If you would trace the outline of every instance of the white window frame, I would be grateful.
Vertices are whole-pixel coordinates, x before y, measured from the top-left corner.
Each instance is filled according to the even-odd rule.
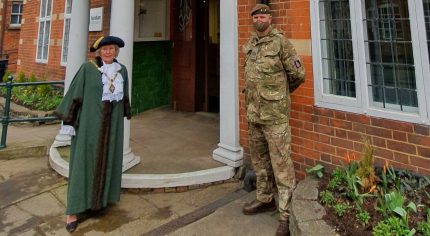
[[[355,98],[326,94],[323,91],[323,75],[320,32],[319,0],[311,0],[310,4],[311,26],[311,31],[313,54],[312,59],[313,63],[315,94],[315,105],[321,107],[385,118],[416,123],[430,124],[430,116],[428,113],[430,110],[430,79],[425,79],[423,75],[430,75],[430,69],[426,37],[426,30],[424,20],[424,12],[422,0],[407,0],[408,4],[415,70],[418,105],[418,113],[410,113],[373,107],[370,102],[370,95],[367,86],[369,80],[371,80],[366,68],[366,50],[364,38],[365,30],[362,19],[365,0],[349,0],[350,8],[354,66],[355,71],[356,93]]]
[[[36,62],[39,63],[44,63],[46,64],[48,62],[49,54],[50,37],[52,24],[51,20],[53,5],[53,0],[40,0],[40,8],[38,29],[38,33],[36,47]],[[40,26],[43,21],[45,27],[47,22],[49,22],[49,34],[46,38],[46,27],[43,28],[42,39],[42,45],[47,45],[46,46],[46,48],[42,46],[41,58],[38,58],[39,52],[39,44],[40,40],[39,38],[41,34],[40,33]],[[46,9],[42,9],[43,7],[43,1],[46,1],[45,8]],[[47,10],[48,6],[48,2],[50,2],[50,6],[49,13]],[[42,16],[42,10],[46,11],[44,16]],[[47,58],[43,58],[43,56],[46,49],[46,57]]]
[[[16,1],[12,1],[11,6],[11,10],[10,23],[9,28],[12,29],[20,28],[21,26],[22,19],[23,5],[24,5],[22,0],[14,0]],[[13,6],[15,5],[19,5],[19,8],[20,12],[18,13],[14,13],[13,10]],[[12,23],[12,16],[18,16],[19,22],[20,23]]]
[[[61,65],[63,66],[67,66],[67,57],[65,61],[64,54],[66,50],[67,56],[68,54],[69,48],[68,48],[70,40],[69,33],[70,33],[71,15],[72,7],[71,9],[72,0],[65,0],[65,7],[64,16],[62,44],[61,57]],[[66,22],[69,21],[69,25],[68,32],[66,32]],[[70,12],[68,12],[68,6],[70,3]],[[68,37],[68,39],[66,42],[66,37]]]

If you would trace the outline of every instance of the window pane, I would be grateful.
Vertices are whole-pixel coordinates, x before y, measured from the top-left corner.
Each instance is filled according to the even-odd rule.
[[[43,59],[45,59],[46,61],[47,57],[49,44],[50,26],[50,21],[46,21],[48,22],[45,22],[45,32],[44,36],[43,53]]]
[[[67,0],[66,10],[66,14],[70,14],[72,10],[72,0]]]
[[[355,77],[353,57],[351,26],[349,7],[349,0],[321,0],[319,2],[321,38],[321,53],[323,61],[323,87],[324,93],[342,96],[352,97],[356,97],[355,84]]]
[[[424,9],[425,21],[427,36],[427,41],[428,49],[429,61],[430,59],[430,0],[423,0]]]
[[[18,15],[11,15],[11,24],[20,24]]]
[[[13,25],[21,24],[22,12],[22,3],[12,3],[11,16],[10,24],[15,24]]]
[[[62,61],[63,63],[67,63],[68,49],[69,40],[70,24],[70,19],[66,19],[65,22],[64,32],[63,43],[63,48]]]
[[[46,14],[47,18],[49,16],[51,16],[51,8],[52,0],[47,0],[47,7]]]
[[[396,110],[410,112],[418,112],[418,106],[414,60],[413,55],[410,25],[407,1],[401,0],[365,0],[365,16],[363,16],[364,27],[366,30],[365,34],[366,56],[367,71],[371,78],[368,85],[371,95],[371,102],[373,106],[392,110]]]
[[[42,18],[46,16],[46,2],[50,0],[42,0],[41,3],[41,12],[40,17]]]
[[[43,43],[44,27],[44,22],[40,22],[39,27],[38,39],[37,48],[37,59],[42,59],[43,47]]]
[[[12,13],[19,14],[17,13],[21,13],[21,12],[20,8],[21,10],[20,4],[16,3],[13,3],[12,8]]]

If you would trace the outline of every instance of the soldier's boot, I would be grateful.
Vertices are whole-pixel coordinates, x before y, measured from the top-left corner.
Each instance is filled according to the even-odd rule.
[[[255,199],[251,202],[246,204],[245,205],[243,208],[243,214],[247,215],[251,215],[260,213],[264,212],[273,211],[277,209],[276,203],[274,199],[272,199],[272,201],[268,203],[261,202]]]
[[[275,234],[275,236],[290,236],[289,225],[288,219],[286,220],[279,220],[279,225]]]

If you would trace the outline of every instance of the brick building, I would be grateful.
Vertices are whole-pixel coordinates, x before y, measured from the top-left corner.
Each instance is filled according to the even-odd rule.
[[[15,71],[16,70],[18,54],[18,47],[20,36],[20,28],[22,17],[22,1],[0,1],[0,10],[1,14],[0,23],[0,30],[1,34],[0,43],[0,57],[3,59],[9,59],[9,70]]]
[[[1,24],[2,30],[2,50],[1,55],[8,58],[8,69],[13,73],[23,72],[27,77],[33,74],[40,80],[63,80],[67,64],[68,40],[68,31],[70,27],[71,7],[72,0],[51,1],[43,0],[8,0],[2,2],[1,6],[2,18]],[[92,0],[90,6],[94,8],[103,6],[104,13],[106,16],[103,25],[103,31],[91,33],[89,37],[89,42],[91,42],[108,30],[110,9],[109,4],[110,1],[104,0]]]
[[[386,159],[394,166],[430,175],[430,99],[427,94],[430,89],[429,41],[430,37],[430,0],[407,1],[381,0],[354,1],[350,0],[272,0],[270,4],[273,10],[274,22],[294,44],[304,62],[307,72],[306,82],[292,96],[292,109],[290,122],[293,136],[292,153],[298,176],[303,177],[307,168],[319,162],[331,170],[348,156],[359,158],[363,143],[363,137],[367,137],[374,146],[377,164],[381,165]],[[197,1],[165,0],[161,1],[145,0],[136,0],[134,6],[119,13],[110,4],[115,1],[92,1],[90,8],[103,7],[103,19],[102,30],[88,33],[87,45],[100,35],[109,33],[130,36],[117,29],[113,30],[111,20],[118,14],[134,14],[134,20],[126,20],[126,25],[134,25],[134,35],[131,42],[132,53],[125,56],[134,60],[126,67],[131,68],[133,109],[136,113],[155,107],[168,104],[177,110],[192,111],[215,111],[220,113],[220,142],[212,157],[232,167],[238,167],[249,159],[247,128],[243,94],[239,92],[244,88],[242,47],[253,29],[249,12],[257,0],[225,0]],[[41,20],[47,20],[40,16],[40,4],[47,0],[23,0],[22,22],[20,29],[6,28],[2,54],[18,45],[17,70],[51,79],[61,79],[65,74],[65,64],[62,59],[67,2],[63,1],[52,1],[51,31],[47,61],[37,61],[38,30]],[[156,21],[152,22],[144,17],[154,12]],[[21,1],[7,1],[8,6]],[[185,80],[180,76],[192,76]],[[13,60],[10,53],[12,71]]]

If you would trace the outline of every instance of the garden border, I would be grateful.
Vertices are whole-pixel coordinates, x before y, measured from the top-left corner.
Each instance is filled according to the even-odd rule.
[[[322,235],[331,236],[340,236],[337,232],[322,219],[326,213],[325,209],[318,201],[318,185],[319,181],[313,177],[306,177],[305,179],[299,182],[293,194],[291,202],[291,215],[289,221],[289,227],[292,236],[318,236]]]

